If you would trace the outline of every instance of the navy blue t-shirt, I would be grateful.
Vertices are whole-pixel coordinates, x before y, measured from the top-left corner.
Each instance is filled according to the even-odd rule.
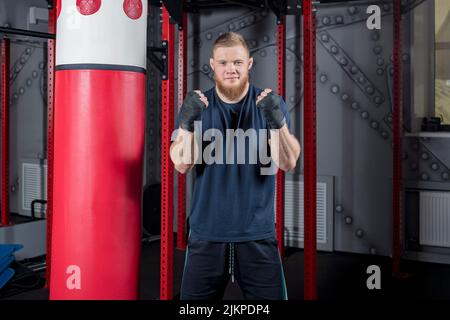
[[[238,103],[232,104],[223,102],[218,96],[214,87],[204,93],[209,102],[209,106],[202,113],[201,126],[202,137],[209,136],[209,139],[202,139],[202,155],[208,154],[216,157],[216,163],[206,163],[204,159],[193,168],[196,179],[194,186],[191,210],[189,216],[190,236],[196,239],[202,240],[224,242],[234,242],[258,240],[275,236],[274,207],[275,181],[276,174],[267,175],[261,174],[261,169],[270,167],[271,163],[265,161],[258,155],[260,144],[249,144],[250,137],[240,141],[245,141],[245,164],[238,163],[238,147],[237,138],[230,139],[227,151],[226,139],[227,129],[242,129],[241,133],[253,128],[258,143],[266,141],[269,134],[267,122],[262,113],[256,106],[256,99],[262,90],[250,84],[247,95]],[[285,116],[290,129],[290,118],[287,106],[283,100],[281,104],[281,108]],[[218,130],[222,134],[223,151],[221,156],[219,149],[220,139],[216,137]],[[209,129],[217,129],[216,133],[205,134]],[[263,154],[270,156],[270,150],[266,142],[267,151]],[[179,127],[178,117],[176,117],[175,129]],[[266,139],[259,139],[266,133]],[[231,151],[234,146],[234,158]],[[216,143],[213,148],[212,140]],[[253,154],[253,163],[251,160]]]

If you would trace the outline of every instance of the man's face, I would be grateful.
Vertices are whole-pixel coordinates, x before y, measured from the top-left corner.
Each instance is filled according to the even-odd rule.
[[[242,95],[248,82],[248,75],[253,63],[253,58],[250,58],[247,50],[242,45],[237,45],[232,47],[218,47],[213,51],[213,56],[210,60],[211,67],[214,72],[214,78],[219,91],[229,99],[234,100]]]

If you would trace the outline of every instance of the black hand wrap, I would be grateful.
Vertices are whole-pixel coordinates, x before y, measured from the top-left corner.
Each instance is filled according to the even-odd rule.
[[[267,121],[270,129],[280,129],[286,122],[285,116],[280,108],[281,97],[277,95],[271,91],[267,96],[260,100],[257,106],[259,107]]]
[[[180,127],[191,132],[195,131],[194,130],[194,121],[199,121],[201,118],[201,113],[206,107],[205,103],[200,100],[200,96],[194,91],[190,91],[186,96],[183,102],[181,110],[179,115],[179,119]]]

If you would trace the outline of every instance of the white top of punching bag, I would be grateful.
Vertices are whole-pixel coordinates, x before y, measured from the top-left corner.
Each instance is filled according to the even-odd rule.
[[[57,20],[56,49],[56,66],[80,64],[92,64],[128,66],[146,69],[146,44],[147,14],[147,0],[63,0],[58,2],[61,6]]]

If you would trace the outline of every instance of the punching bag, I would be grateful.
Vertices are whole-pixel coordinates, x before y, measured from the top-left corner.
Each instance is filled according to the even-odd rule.
[[[137,299],[140,263],[142,191],[145,113],[147,0],[62,0],[57,3],[57,16],[55,91],[53,218],[50,291],[50,299]]]

